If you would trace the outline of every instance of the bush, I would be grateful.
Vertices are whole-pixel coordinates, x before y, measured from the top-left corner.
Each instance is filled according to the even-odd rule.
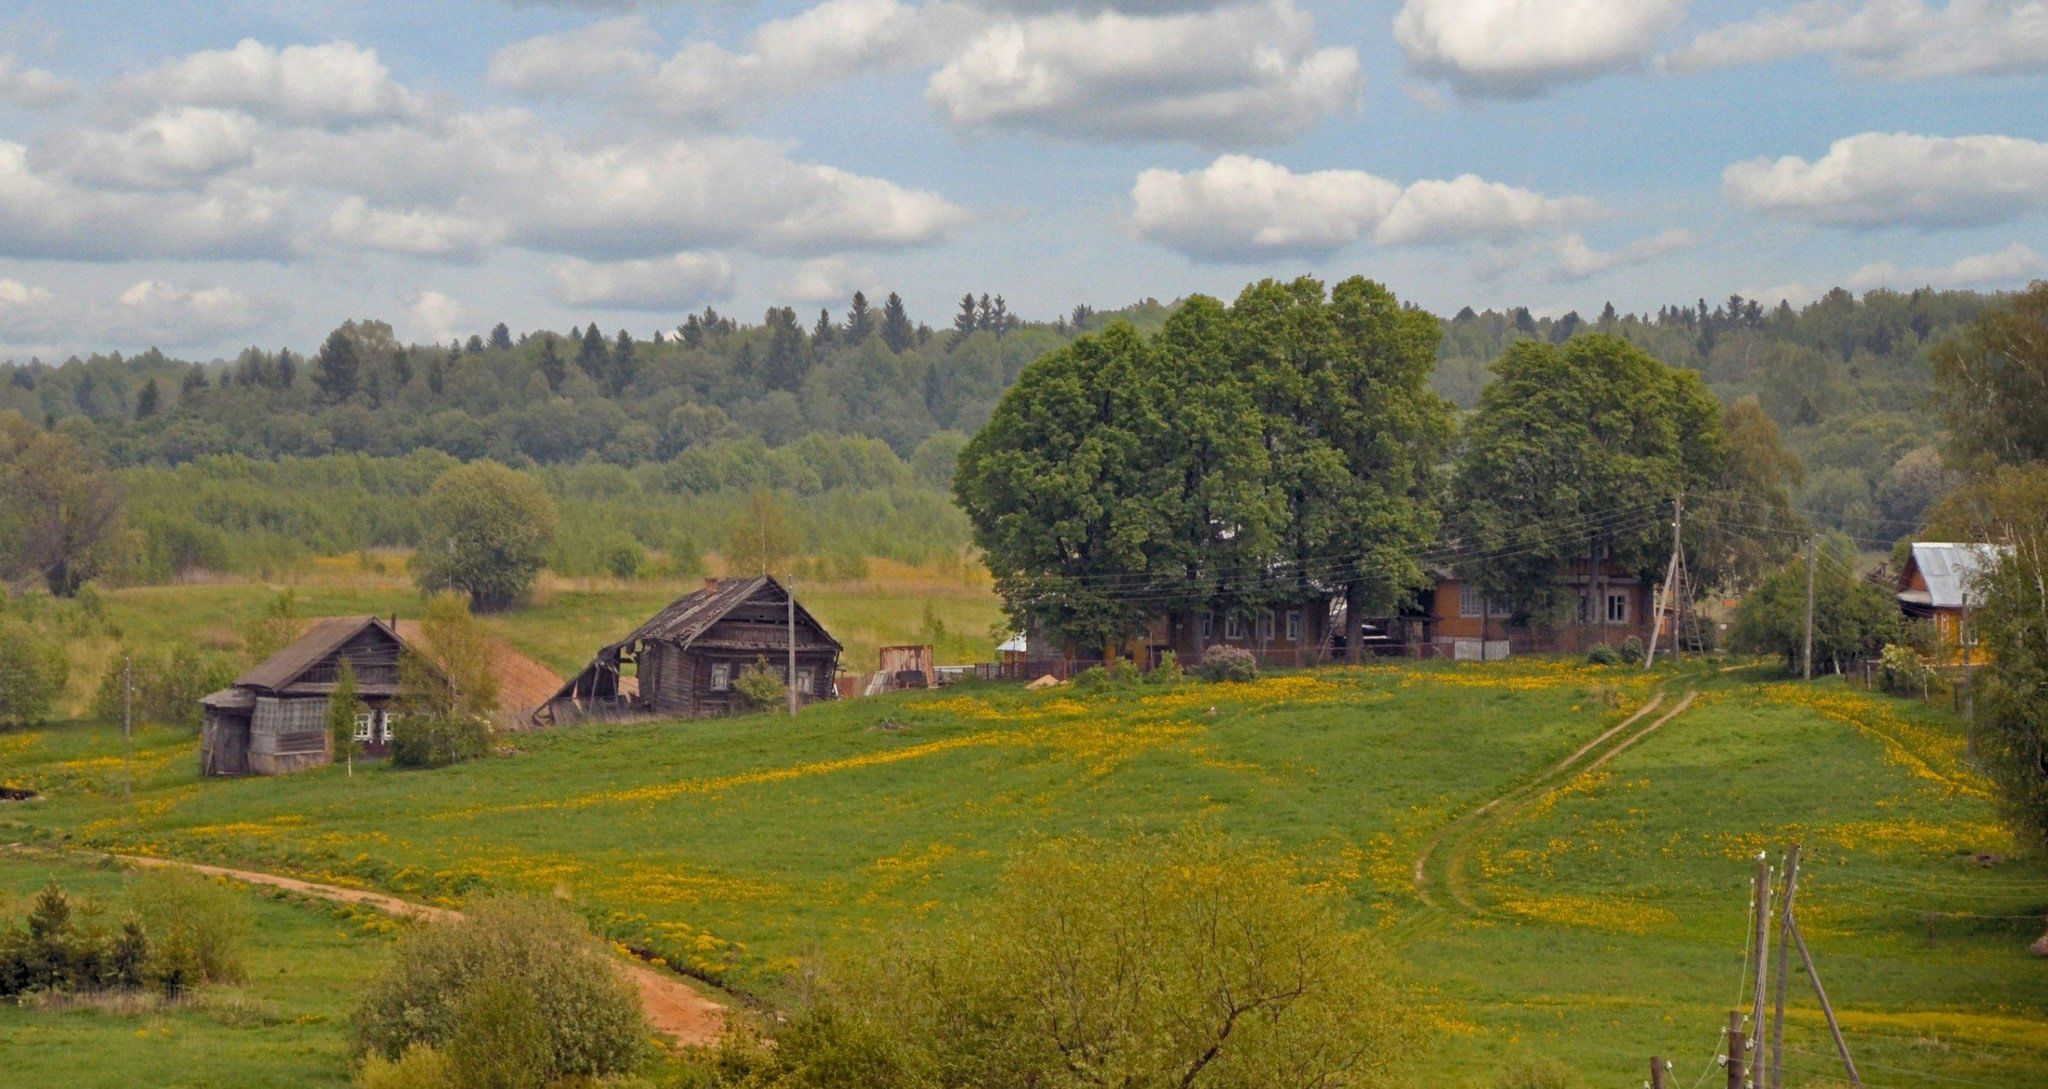
[[[781,673],[768,664],[764,656],[743,669],[733,683],[733,690],[736,702],[741,709],[751,711],[767,710],[786,704],[788,692]]]
[[[1162,653],[1156,666],[1146,677],[1147,683],[1157,686],[1170,687],[1179,684],[1184,678],[1184,673],[1174,652],[1169,650]]]
[[[465,919],[418,928],[401,939],[394,958],[354,1017],[353,1032],[357,1052],[400,1062],[410,1048],[425,1046],[448,1058],[455,1084],[545,1084],[571,1077],[597,1078],[633,1070],[643,1058],[649,1033],[634,989],[580,919],[558,904],[510,897],[485,900],[469,909]],[[463,1038],[477,1032],[503,1046],[514,1031],[526,1037],[516,1044],[517,1056],[534,1081],[483,1082],[476,1079],[504,1075],[501,1063],[476,1053],[485,1044]]]
[[[118,655],[109,664],[94,695],[90,710],[93,719],[110,724],[122,723],[124,711],[124,679],[132,686],[132,709],[136,723],[175,726],[198,732],[202,722],[202,709],[198,702],[204,695],[232,685],[236,672],[232,665],[216,657],[204,655],[189,645],[180,644],[165,652],[143,651]],[[124,678],[123,655],[128,659]]]
[[[1931,694],[1942,694],[1948,690],[1947,680],[1910,646],[1895,643],[1886,645],[1880,654],[1878,675],[1880,687],[1885,691],[1904,695],[1919,696],[1924,692]]]
[[[1552,1059],[1516,1060],[1494,1083],[1495,1089],[1567,1089],[1572,1083],[1570,1069]]]
[[[463,1089],[448,1058],[430,1047],[415,1045],[409,1047],[394,1061],[375,1054],[366,1056],[355,1078],[356,1089]]]
[[[0,620],[0,727],[36,725],[48,719],[68,677],[69,664],[62,644],[17,621]]]
[[[136,884],[133,898],[142,924],[157,946],[159,961],[178,964],[194,983],[238,982],[246,977],[239,945],[251,927],[246,902],[217,880],[173,868],[160,867],[143,872]]]
[[[392,724],[391,759],[395,767],[439,767],[482,756],[489,750],[490,731],[487,723],[473,716],[451,713],[418,712],[405,714]]]
[[[1610,666],[1618,664],[1623,661],[1621,654],[1612,646],[1603,643],[1595,646],[1587,653],[1586,659],[1589,664],[1600,666]]]
[[[1621,642],[1619,650],[1622,660],[1627,661],[1640,661],[1645,657],[1647,648],[1643,640],[1638,636],[1630,635]]]
[[[604,554],[604,565],[607,573],[622,581],[637,578],[647,561],[645,550],[636,542],[628,538],[619,540],[608,546]]]
[[[1232,681],[1244,682],[1255,679],[1258,672],[1256,657],[1246,649],[1221,645],[1207,647],[1198,670],[1199,677],[1209,682]]]

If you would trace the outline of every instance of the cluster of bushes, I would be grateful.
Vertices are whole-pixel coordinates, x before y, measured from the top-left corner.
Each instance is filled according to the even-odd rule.
[[[1904,695],[1919,696],[1931,694],[1947,694],[1950,686],[1946,677],[1937,669],[1913,646],[1902,643],[1886,644],[1879,657],[1878,684],[1884,691]]]
[[[1642,661],[1646,652],[1645,644],[1639,637],[1631,635],[1617,645],[1604,643],[1595,646],[1588,652],[1586,657],[1589,664],[1598,665],[1615,665]]]
[[[476,716],[450,713],[419,713],[402,715],[392,726],[391,761],[397,767],[439,767],[485,755],[489,750],[491,734],[489,724]]]
[[[89,901],[75,901],[52,880],[36,898],[21,925],[0,931],[0,997],[146,989],[177,999],[199,984],[240,980],[244,973],[237,943],[248,926],[240,902],[207,879],[165,870],[146,875],[136,884],[135,911],[111,928],[100,923],[101,907]]]
[[[782,671],[770,665],[764,657],[743,669],[733,682],[733,694],[740,708],[753,711],[774,709],[786,704],[788,692]]]
[[[362,1062],[356,1083],[364,1089],[537,1089],[575,1079],[596,1079],[631,1073],[647,1059],[650,1034],[635,991],[580,919],[556,903],[499,897],[472,906],[463,919],[416,929],[402,939],[394,958],[353,1018],[354,1046]]]
[[[1143,670],[1131,659],[1117,658],[1104,665],[1091,666],[1074,676],[1073,685],[1079,692],[1096,693],[1122,691],[1140,687],[1170,687],[1181,683],[1190,673],[1181,666],[1176,653],[1166,650],[1152,670]],[[1215,644],[1206,649],[1201,660],[1192,671],[1193,676],[1206,682],[1249,681],[1255,679],[1258,673],[1256,658],[1248,649]]]
[[[24,621],[0,616],[0,728],[35,725],[48,720],[69,676],[69,663],[63,643]]]
[[[110,662],[93,697],[90,712],[93,718],[105,723],[120,724],[131,699],[134,722],[178,726],[197,732],[203,721],[199,698],[230,685],[236,674],[234,666],[222,657],[204,654],[187,644],[160,650],[123,651]]]

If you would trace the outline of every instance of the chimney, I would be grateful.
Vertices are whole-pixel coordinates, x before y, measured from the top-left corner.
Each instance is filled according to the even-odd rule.
[[[715,592],[719,589],[720,583],[720,579],[715,576],[706,576],[704,580],[704,590],[708,592]]]

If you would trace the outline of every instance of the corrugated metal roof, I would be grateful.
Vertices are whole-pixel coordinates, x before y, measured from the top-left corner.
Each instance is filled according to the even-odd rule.
[[[1936,608],[1963,608],[1966,594],[1976,595],[1971,585],[1976,577],[2009,551],[2007,546],[1976,543],[1914,542],[1911,547],[1912,563],[1920,572],[1927,585],[1928,604]]]
[[[275,690],[288,685],[312,666],[332,653],[368,626],[375,625],[397,640],[397,636],[380,617],[341,617],[321,620],[297,640],[235,679],[235,686]]]

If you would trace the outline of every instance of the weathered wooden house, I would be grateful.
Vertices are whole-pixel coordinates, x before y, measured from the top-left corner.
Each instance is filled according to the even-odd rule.
[[[560,688],[538,715],[543,724],[631,714],[652,714],[695,717],[723,714],[735,709],[734,682],[749,666],[764,665],[793,685],[802,701],[833,698],[841,645],[774,577],[760,576],[742,579],[707,579],[704,588],[679,598],[622,639],[601,649],[588,666]],[[789,651],[793,640],[796,651],[794,677],[789,676]]]
[[[356,715],[355,738],[367,753],[382,753],[389,744],[401,689],[400,657],[410,649],[392,625],[378,616],[323,619],[288,646],[238,677],[231,687],[203,697],[201,772],[206,775],[279,774],[330,763],[332,750],[327,729],[329,703],[344,659],[352,666],[363,710]]]

